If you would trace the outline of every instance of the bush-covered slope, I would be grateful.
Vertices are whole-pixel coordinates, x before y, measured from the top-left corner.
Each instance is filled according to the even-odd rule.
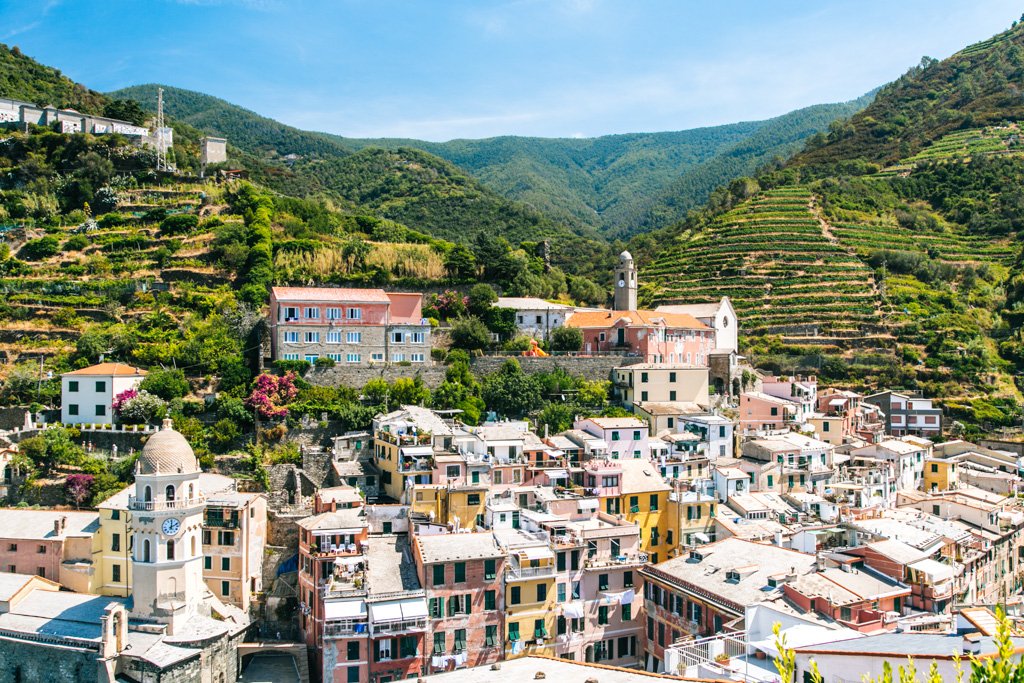
[[[10,47],[0,43],[0,97],[4,97],[31,102],[41,106],[69,107],[85,113],[102,114],[107,98],[100,93],[91,90],[62,75],[60,70],[41,64],[22,53],[16,46]]]

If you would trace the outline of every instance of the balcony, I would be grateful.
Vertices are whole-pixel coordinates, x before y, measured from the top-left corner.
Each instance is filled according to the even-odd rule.
[[[323,634],[323,638],[334,638],[347,637],[359,634],[365,634],[368,628],[366,621],[345,620],[337,622],[327,622],[324,627]]]
[[[396,445],[403,446],[431,445],[433,437],[429,432],[422,432],[415,434],[397,434],[385,431],[376,432],[375,439]]]
[[[129,498],[128,509],[135,511],[153,511],[176,510],[197,507],[204,505],[206,500],[204,495],[198,494],[191,498],[160,501],[151,501],[141,500],[131,494]]]
[[[420,632],[426,630],[428,620],[425,616],[421,618],[393,620],[392,621],[374,622],[370,627],[370,631],[372,636],[400,634],[412,632]]]
[[[534,567],[522,567],[512,563],[506,564],[506,579],[512,581],[545,578],[553,578],[555,575],[555,568],[553,564],[544,566]]]

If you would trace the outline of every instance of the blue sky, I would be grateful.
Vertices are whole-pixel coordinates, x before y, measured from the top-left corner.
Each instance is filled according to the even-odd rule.
[[[627,132],[673,130],[770,117],[810,104],[851,99],[898,76],[925,55],[941,58],[1006,28],[1023,10],[1015,0],[513,0],[491,2],[451,0],[52,0],[0,0],[0,40],[103,92],[132,84],[159,82],[209,93],[295,126],[357,137],[414,137],[435,140],[502,135],[585,136]]]

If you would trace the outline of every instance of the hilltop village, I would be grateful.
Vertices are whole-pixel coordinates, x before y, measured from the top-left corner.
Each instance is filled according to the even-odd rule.
[[[464,422],[461,410],[402,404],[374,416],[368,431],[337,431],[329,421],[304,420],[287,435],[299,443],[299,459],[270,468],[267,488],[202,469],[191,446],[168,418],[158,426],[117,419],[148,377],[147,370],[109,360],[63,374],[55,423],[23,411],[23,422],[5,431],[3,483],[10,499],[19,485],[19,444],[52,428],[76,429],[89,449],[138,450],[133,483],[87,510],[10,508],[0,517],[1,662],[21,680],[38,679],[58,661],[60,680],[234,680],[252,655],[286,657],[302,680],[387,681],[488,667],[506,672],[598,675],[614,666],[624,681],[652,672],[678,677],[774,681],[772,625],[779,623],[803,668],[812,655],[828,681],[843,674],[865,651],[912,653],[923,666],[962,646],[964,629],[982,634],[971,653],[992,648],[993,605],[1005,603],[1021,589],[1024,507],[1018,500],[1020,444],[968,442],[951,437],[941,410],[925,397],[893,389],[864,395],[805,376],[775,376],[752,368],[738,352],[740,321],[729,302],[637,308],[637,266],[625,251],[615,270],[612,308],[577,308],[530,297],[500,297],[490,305],[513,311],[516,328],[535,342],[503,366],[510,374],[569,369],[609,381],[611,408],[574,414],[569,428],[557,432],[489,411],[479,425]],[[362,288],[274,286],[265,320],[267,364],[302,365],[337,379],[363,372],[412,379],[433,368],[441,332],[423,314],[423,294]],[[544,351],[568,329],[575,332],[572,351]],[[266,410],[267,424],[285,417],[281,410]]]
[[[792,132],[803,116],[757,123],[776,145],[738,137],[700,182],[691,204],[638,182],[628,214],[651,229],[621,239],[493,191],[444,158],[395,142],[395,149],[297,130],[199,93],[177,90],[165,121],[165,89],[140,85],[115,96],[94,92],[0,45],[0,682],[642,683],[673,680],[744,683],[1008,683],[1019,678],[1024,653],[1024,254],[1020,93],[1006,85],[1024,82],[1024,24],[965,50],[945,61],[927,60],[846,113]],[[613,165],[654,165],[605,139],[599,150],[620,149]],[[1013,660],[1017,678],[982,674],[982,667]]]

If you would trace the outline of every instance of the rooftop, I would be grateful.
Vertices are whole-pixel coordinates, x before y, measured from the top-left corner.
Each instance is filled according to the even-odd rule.
[[[114,362],[101,363],[77,370],[66,373],[62,376],[103,376],[126,377],[144,377],[148,371],[125,364]]]
[[[710,329],[690,314],[668,313],[646,310],[620,311],[610,311],[593,311],[577,312],[567,320],[566,326],[581,328],[606,328],[614,326],[621,321],[627,326],[646,327],[663,326],[668,328],[697,329]]]
[[[735,538],[729,538],[699,547],[700,561],[687,556],[682,556],[654,565],[654,569],[661,573],[705,590],[728,601],[742,605],[759,602],[768,596],[768,578],[794,573],[800,576],[814,571],[816,556],[772,545],[762,544]],[[740,571],[739,579],[731,578],[731,570]]]
[[[642,429],[648,426],[646,422],[636,417],[591,417],[586,419],[602,429]]]
[[[364,508],[343,508],[333,512],[326,512],[304,518],[297,523],[300,528],[310,531],[359,528],[368,527]]]
[[[417,536],[416,540],[423,563],[431,563],[504,557],[505,553],[497,546],[493,534],[489,532],[465,533],[426,535]]]
[[[37,510],[16,508],[5,508],[0,512],[3,516],[3,523],[0,527],[0,538],[16,540],[54,540],[78,536],[90,537],[99,530],[99,512],[94,512],[41,509]],[[55,523],[62,519],[66,520],[66,525],[60,533],[55,532]]]
[[[753,391],[743,392],[742,397],[746,397],[787,406],[791,406],[795,407],[799,405],[797,402],[791,400],[770,395],[762,392]]]
[[[689,416],[708,413],[708,409],[694,402],[648,402],[636,402],[635,405],[645,412],[651,415],[685,415]]]
[[[370,596],[406,591],[420,590],[422,587],[416,574],[415,565],[410,550],[408,538],[404,533],[394,535],[375,535],[370,537],[367,544],[370,573],[370,581],[369,592]]]
[[[800,577],[794,583],[794,587],[804,595],[826,597],[834,605],[847,605],[869,600],[873,600],[893,594],[910,594],[910,587],[895,581],[881,574],[864,570],[850,572],[837,568],[828,568],[823,571],[810,573]]]
[[[659,312],[678,314],[687,314],[697,318],[710,318],[715,316],[724,304],[720,300],[719,302],[690,304],[679,305],[675,304],[657,306],[655,310]]]
[[[647,493],[655,493],[661,491],[671,491],[671,486],[667,484],[655,467],[651,462],[644,459],[626,459],[620,461],[622,466],[622,475],[620,490],[622,494]]]
[[[691,681],[716,679],[689,679],[611,666],[531,655],[503,661],[498,669],[485,666],[465,668],[445,673],[427,676],[425,680],[440,683],[520,683],[537,678],[537,673],[544,673],[544,678],[562,683],[584,683],[595,680],[605,683],[651,683],[655,681]]]
[[[277,301],[286,302],[308,302],[341,303],[345,302],[356,303],[391,303],[388,295],[383,289],[365,288],[301,287],[272,287],[272,295]]]
[[[896,657],[903,659],[907,657],[938,659],[950,659],[957,654],[963,654],[964,638],[958,635],[931,634],[915,632],[904,632],[873,635],[846,641],[819,644],[795,649],[799,652],[820,654],[830,653],[856,655]],[[981,655],[996,653],[996,647],[992,637],[982,637],[979,643]],[[1024,638],[1013,638],[1015,649],[1024,648]]]
[[[531,297],[499,297],[493,306],[505,308],[536,310],[547,310],[574,311],[575,307],[570,305],[551,302],[539,298]]]

